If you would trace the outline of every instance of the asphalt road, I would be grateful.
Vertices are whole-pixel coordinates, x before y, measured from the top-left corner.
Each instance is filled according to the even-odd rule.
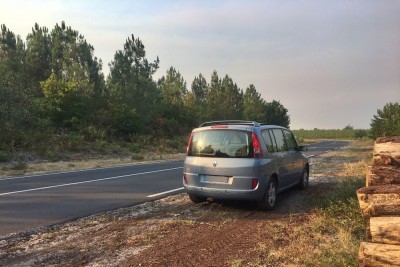
[[[152,163],[75,171],[5,178],[0,178],[0,236],[2,236],[59,223],[102,212],[133,205],[183,191],[182,180],[183,161],[169,161]],[[309,158],[348,145],[346,141],[322,141],[322,142],[310,145],[309,150],[305,153]]]
[[[307,157],[311,158],[327,152],[336,150],[349,144],[349,142],[345,141],[337,141],[325,140],[327,141],[323,141],[309,145],[308,147],[308,151],[304,153]]]

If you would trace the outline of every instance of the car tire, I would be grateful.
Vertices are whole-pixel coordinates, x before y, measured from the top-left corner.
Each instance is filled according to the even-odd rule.
[[[310,167],[306,166],[303,171],[302,176],[299,182],[298,187],[300,189],[306,189],[308,187],[309,181],[309,168]]]
[[[275,179],[273,178],[271,178],[267,185],[265,194],[264,195],[263,199],[260,204],[261,208],[267,210],[273,210],[276,204],[277,200],[277,184]]]
[[[206,201],[206,198],[205,197],[201,197],[193,195],[190,195],[189,193],[189,197],[192,202],[197,203],[201,203]]]

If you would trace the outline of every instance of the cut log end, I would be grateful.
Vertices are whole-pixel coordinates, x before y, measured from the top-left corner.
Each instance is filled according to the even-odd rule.
[[[390,137],[381,137],[375,140],[374,153],[373,160],[375,165],[387,165],[400,166],[400,136],[392,136]]]
[[[362,242],[360,246],[359,255],[359,267],[376,266],[385,266],[389,267],[394,266],[400,266],[400,246],[396,245],[378,244],[376,243]]]
[[[400,185],[383,185],[381,186],[374,186],[364,187],[357,190],[357,194],[379,194],[396,193],[400,193]]]
[[[392,215],[400,216],[400,185],[385,185],[381,186],[375,186],[365,187],[357,190],[357,195],[362,213],[364,217],[368,218],[373,216]]]
[[[375,142],[377,144],[391,142],[396,143],[400,143],[400,136],[387,136],[383,137],[378,137]]]
[[[366,178],[366,186],[375,186],[393,184],[399,184],[400,186],[400,168],[396,168],[395,166],[389,166],[376,165],[372,166],[368,166]]]
[[[393,156],[391,156],[383,154],[374,154],[373,159],[373,160],[374,165],[386,165],[400,167],[400,157],[399,155]],[[400,151],[399,152],[400,154]]]
[[[377,243],[391,244],[400,245],[400,216],[387,216],[383,217],[371,217],[369,222],[370,228],[371,238],[372,242]]]

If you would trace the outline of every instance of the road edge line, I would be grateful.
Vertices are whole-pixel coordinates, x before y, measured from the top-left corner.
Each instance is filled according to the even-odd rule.
[[[174,192],[179,191],[184,189],[184,187],[179,187],[181,188],[178,188],[166,191],[151,195],[147,196],[147,198],[151,198],[156,197],[163,195],[164,195]]]

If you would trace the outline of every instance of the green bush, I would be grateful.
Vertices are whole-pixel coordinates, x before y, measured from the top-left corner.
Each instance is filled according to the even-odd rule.
[[[70,132],[68,133],[64,133],[58,136],[57,139],[58,139],[60,144],[63,151],[75,151],[75,152],[84,150],[85,146],[84,139],[85,139],[83,135],[74,132]]]
[[[129,146],[131,152],[134,153],[139,153],[141,151],[142,145],[141,145],[138,143],[131,143]]]
[[[9,155],[8,153],[4,151],[0,151],[0,162],[5,162],[9,161]]]
[[[94,142],[105,140],[106,138],[106,131],[103,129],[97,128],[96,126],[90,125],[88,126],[83,128],[82,132],[84,135],[86,140],[91,141],[96,141]]]
[[[90,148],[93,149],[93,150],[103,154],[106,154],[110,152],[109,143],[103,140],[101,140],[99,141],[90,143]]]
[[[298,140],[311,139],[346,139],[344,140],[362,139],[367,138],[369,133],[368,130],[362,129],[354,129],[350,127],[346,127],[345,129],[320,129],[306,130],[302,129],[298,130],[293,130],[293,132],[296,136]]]

